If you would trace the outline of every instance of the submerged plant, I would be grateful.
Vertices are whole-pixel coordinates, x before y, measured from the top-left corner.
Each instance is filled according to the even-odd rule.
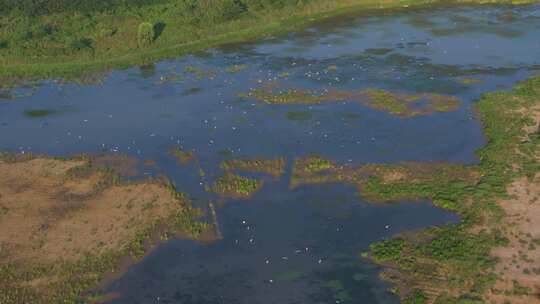
[[[56,113],[57,112],[53,110],[39,109],[37,110],[29,110],[24,112],[24,115],[31,118],[38,118],[48,116]]]

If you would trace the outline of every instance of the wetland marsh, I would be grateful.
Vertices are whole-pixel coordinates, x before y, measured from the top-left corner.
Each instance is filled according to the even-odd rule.
[[[490,250],[511,243],[537,244],[540,232],[536,227],[515,228],[514,236],[529,228],[529,235],[514,239],[496,223],[505,223],[498,200],[509,199],[505,191],[518,176],[530,191],[525,194],[514,188],[516,197],[527,197],[533,209],[538,207],[538,132],[540,89],[540,33],[540,4],[517,6],[480,6],[406,10],[387,14],[335,17],[289,34],[211,49],[172,60],[95,75],[80,83],[52,79],[0,90],[0,150],[7,153],[0,161],[6,188],[0,197],[0,226],[23,216],[10,196],[45,191],[51,199],[35,210],[54,208],[53,216],[14,231],[43,234],[40,246],[26,243],[29,260],[43,247],[50,261],[70,262],[75,253],[72,231],[79,233],[82,251],[98,251],[122,242],[117,238],[138,239],[138,261],[113,276],[105,275],[114,263],[109,260],[65,296],[71,301],[106,303],[400,303],[471,303],[538,300],[540,282],[535,265],[540,257],[532,253],[522,259],[530,275],[524,280],[521,271],[515,270],[511,282],[498,279],[523,252],[516,250],[508,256]],[[0,287],[17,290],[5,297],[6,303],[17,303],[29,289],[37,303],[60,297],[42,287],[39,279],[65,282],[74,271],[44,269],[32,264],[35,281],[27,280],[8,251],[1,251]],[[173,216],[174,229],[160,229],[159,241],[144,255],[140,237],[133,228],[138,220],[146,229]],[[115,208],[103,221],[112,229],[99,226],[98,213],[85,214],[85,206],[59,206],[74,195],[96,208],[106,204]],[[32,162],[45,171],[62,168],[61,173],[48,173],[32,186]],[[65,222],[65,214],[76,214],[89,224],[82,228]],[[108,196],[114,192],[135,205],[134,209]],[[519,206],[509,204],[504,211],[525,216]],[[0,239],[0,246],[20,246],[8,236]],[[78,188],[72,178],[82,179],[89,187]],[[93,246],[105,234],[110,243]],[[142,193],[158,192],[152,200]],[[97,194],[107,198],[92,204]],[[527,221],[539,220],[533,211]],[[61,184],[65,191],[50,189]],[[505,263],[495,267],[497,257]]]

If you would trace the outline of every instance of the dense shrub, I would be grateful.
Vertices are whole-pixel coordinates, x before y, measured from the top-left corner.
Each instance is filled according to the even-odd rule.
[[[146,5],[170,2],[173,0],[0,0],[0,15],[4,14],[14,9],[18,9],[25,14],[33,16],[40,15],[45,15],[53,13],[66,12],[71,12],[88,13],[101,11],[114,10],[123,7],[138,7]]]
[[[152,24],[148,22],[144,22],[139,25],[137,35],[138,44],[140,47],[144,47],[150,45],[154,40],[155,35],[154,28],[153,24]]]
[[[4,14],[16,8],[27,15],[35,16],[63,12],[70,12],[89,13],[103,11],[109,11],[130,8],[136,8],[144,6],[165,3],[174,3],[179,6],[185,6],[186,8],[206,10],[211,7],[211,11],[221,11],[221,17],[225,19],[233,18],[246,11],[252,9],[257,10],[273,8],[282,8],[288,5],[297,5],[315,1],[317,0],[90,0],[0,0],[0,14]]]
[[[72,50],[77,51],[88,51],[93,49],[92,44],[92,40],[88,38],[84,38],[76,40],[72,42],[71,42],[70,46]]]

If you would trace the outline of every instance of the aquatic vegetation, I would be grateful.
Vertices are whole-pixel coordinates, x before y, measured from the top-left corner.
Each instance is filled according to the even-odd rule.
[[[327,67],[326,67],[324,71],[328,73],[337,72],[338,68],[336,65],[331,65]]]
[[[481,160],[480,165],[469,167],[473,178],[468,183],[444,178],[448,175],[434,175],[431,181],[422,179],[415,182],[383,181],[380,176],[372,177],[362,190],[363,195],[385,199],[421,197],[432,199],[436,205],[459,212],[463,219],[462,224],[428,229],[416,234],[414,238],[409,237],[372,245],[371,257],[376,261],[389,266],[380,276],[396,284],[395,291],[404,299],[422,299],[421,304],[435,301],[453,303],[461,299],[470,299],[474,304],[478,299],[498,299],[511,301],[515,295],[514,290],[509,290],[505,281],[530,282],[526,274],[508,276],[514,262],[504,256],[498,256],[495,249],[517,253],[521,246],[528,246],[528,242],[520,244],[520,234],[525,235],[533,231],[516,223],[510,226],[503,210],[512,202],[522,206],[529,200],[520,197],[508,198],[507,189],[522,177],[531,181],[522,183],[522,194],[538,188],[540,166],[538,160],[538,128],[540,108],[538,104],[540,93],[540,78],[533,78],[516,86],[512,92],[486,94],[476,105],[489,143],[477,153]],[[534,287],[518,296],[534,298]],[[529,265],[535,261],[532,255],[519,263]],[[538,216],[527,210],[525,216],[531,221]]]
[[[278,281],[294,281],[300,279],[306,275],[304,272],[300,271],[287,271],[289,272],[285,272],[279,273],[275,275],[275,279]]]
[[[238,95],[243,98],[244,96],[256,99],[271,104],[318,104],[326,101],[326,96],[322,95],[318,95],[315,91],[298,89],[280,89],[278,83],[270,83],[259,89],[251,89],[249,93],[244,95]]]
[[[304,111],[290,111],[285,114],[285,116],[286,118],[293,121],[306,121],[311,119],[312,118],[312,114],[310,112]]]
[[[368,104],[373,108],[382,110],[386,110],[392,114],[401,115],[407,111],[407,106],[403,99],[401,101],[398,96],[389,92],[383,90],[377,89],[367,89],[363,91],[372,101]],[[410,99],[415,101],[415,98]],[[406,101],[410,100],[405,100]]]
[[[361,119],[363,117],[359,114],[353,113],[347,113],[344,115],[344,119],[346,120],[353,121]]]
[[[10,93],[6,91],[6,92],[0,90],[0,100],[10,100],[14,98],[14,96]]]
[[[288,72],[282,72],[278,74],[278,77],[283,78],[289,77],[290,75],[290,73]]]
[[[191,162],[197,160],[196,156],[195,151],[191,150],[192,151],[186,151],[181,148],[178,147],[171,150],[171,154],[176,157],[183,166],[187,165]]]
[[[227,157],[232,155],[233,153],[234,152],[229,149],[221,149],[217,151],[217,154],[223,157]]]
[[[230,173],[226,173],[225,175],[217,179],[216,181],[209,190],[224,197],[236,198],[239,199],[246,199],[250,198],[253,194],[259,191],[262,187],[264,183],[262,180],[253,179],[237,175]]]
[[[429,29],[436,26],[438,24],[427,17],[420,15],[413,15],[413,16],[407,19],[407,24],[412,25],[410,26],[421,28],[425,28]]]
[[[475,184],[479,178],[479,173],[473,169],[456,164],[411,162],[393,165],[387,164],[367,164],[358,166],[340,165],[318,156],[312,156],[304,158],[297,158],[294,163],[291,180],[291,188],[306,185],[341,182],[351,184],[358,187],[360,195],[372,202],[393,202],[403,200],[415,200],[422,197],[431,197],[435,193],[451,197],[454,188],[469,187]],[[436,199],[435,203],[450,207],[449,203],[441,197],[440,201]]]
[[[346,180],[346,178],[343,174],[343,170],[335,163],[329,160],[316,155],[311,155],[307,157],[300,157],[295,159],[293,164],[292,173],[290,184],[290,188],[294,188],[302,185],[319,184],[323,183],[340,182]]]
[[[284,174],[285,168],[285,158],[277,158],[275,159],[232,159],[223,161],[220,165],[220,168],[227,172],[240,171],[256,173],[264,173],[272,176],[278,178]]]
[[[405,245],[405,241],[401,239],[391,239],[383,242],[375,243],[370,245],[370,249],[373,259],[380,263],[385,261],[392,260],[396,260],[400,258],[403,249]]]
[[[192,87],[194,88],[190,88],[186,90],[182,93],[182,95],[187,96],[196,94],[202,92],[203,89],[198,87]]]
[[[118,268],[120,260],[125,257],[132,257],[133,262],[149,251],[158,240],[153,239],[155,235],[180,232],[186,237],[195,238],[208,226],[195,220],[202,212],[191,207],[189,199],[184,195],[176,192],[173,186],[159,180],[149,180],[131,183],[113,180],[115,174],[92,166],[85,158],[57,159],[27,155],[23,157],[3,154],[0,161],[2,175],[0,179],[0,204],[6,211],[0,217],[0,227],[4,233],[0,235],[1,250],[0,261],[0,303],[72,303],[82,301],[83,293],[97,285],[106,273],[124,270]]]
[[[191,66],[187,66],[184,68],[184,72],[189,74],[193,74],[195,75],[197,79],[204,79],[202,78],[212,79],[216,77],[216,72],[211,70],[203,70],[197,67]]]
[[[412,117],[420,115],[428,115],[434,112],[448,112],[458,110],[460,103],[459,97],[440,95],[430,93],[408,94],[390,93],[390,92],[378,89],[366,89],[361,92],[366,95],[369,101],[365,103],[367,106],[375,109],[383,110],[391,114],[402,117]],[[424,102],[424,105],[416,104],[418,102]]]
[[[312,90],[284,88],[279,83],[273,82],[266,84],[260,88],[250,90],[249,94],[239,95],[242,97],[247,97],[262,101],[271,104],[318,104],[332,102],[354,101],[359,102],[368,107],[379,110],[384,111],[397,116],[407,118],[423,115],[427,115],[437,112],[449,112],[457,110],[460,105],[460,101],[458,97],[428,93],[418,93],[414,94],[402,93],[395,93],[380,89],[364,89],[353,91],[329,90],[316,91]]]
[[[331,162],[327,160],[317,156],[311,156],[306,159],[304,170],[309,173],[314,173],[323,171],[331,169],[335,167],[335,165]]]
[[[329,160],[316,155],[309,155],[311,156],[295,159],[293,170],[294,174],[292,175],[302,176],[319,173],[325,171],[330,172],[334,172],[335,169],[338,169],[337,164]]]
[[[393,51],[393,49],[387,48],[374,48],[370,49],[366,49],[365,52],[366,54],[371,55],[380,56],[385,55]]]
[[[351,296],[350,295],[345,288],[345,287],[341,281],[337,280],[330,280],[324,284],[326,288],[330,289],[334,294],[333,296],[337,303],[346,302],[352,300]]]
[[[228,73],[237,73],[242,71],[248,68],[249,66],[246,64],[238,64],[240,65],[235,65],[227,68],[224,70]]]
[[[28,110],[24,112],[24,115],[27,117],[33,118],[37,118],[49,116],[58,112],[55,112],[57,111],[44,109],[40,109],[38,110]]]
[[[158,80],[155,83],[159,85],[170,83],[180,83],[186,80],[186,79],[184,76],[176,74],[169,74],[171,75],[166,75],[160,76]]]
[[[469,85],[478,84],[482,82],[482,80],[478,78],[466,77],[456,80],[458,82],[465,85]]]

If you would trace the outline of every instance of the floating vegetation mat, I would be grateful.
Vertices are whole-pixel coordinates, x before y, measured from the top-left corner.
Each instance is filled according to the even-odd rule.
[[[256,173],[262,173],[270,175],[278,179],[284,173],[285,169],[285,158],[277,158],[275,159],[234,159],[223,161],[220,166],[222,170],[229,172],[240,171]]]
[[[368,107],[387,112],[393,115],[406,118],[424,115],[428,115],[438,112],[447,112],[456,111],[460,105],[460,100],[458,97],[431,93],[400,93],[390,92],[385,90],[372,88],[349,91],[341,90],[317,90],[286,88],[275,82],[267,84],[260,88],[250,90],[249,94],[240,94],[241,97],[251,98],[271,104],[320,104],[325,103],[354,101],[359,102]]]

